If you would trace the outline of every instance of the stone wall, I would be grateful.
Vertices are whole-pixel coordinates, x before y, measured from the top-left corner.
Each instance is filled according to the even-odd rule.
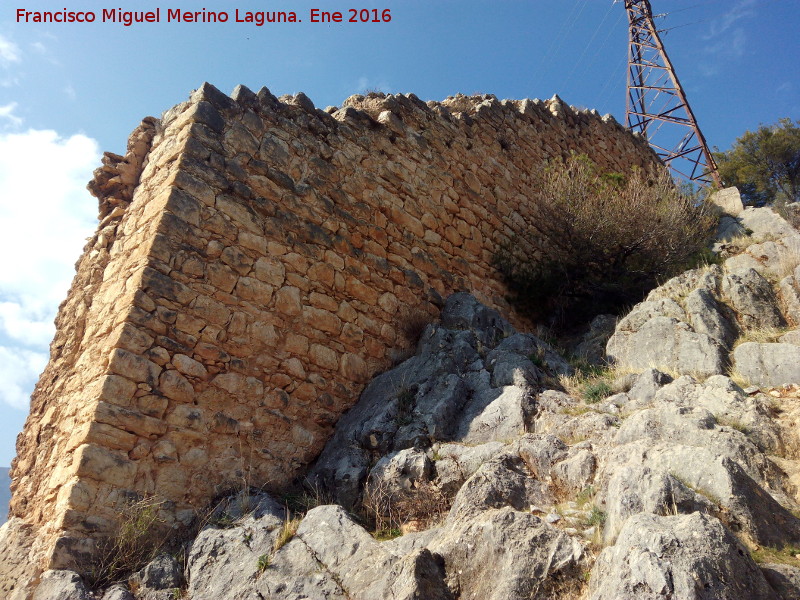
[[[413,96],[352,96],[341,109],[318,110],[304,94],[277,99],[265,89],[256,94],[240,86],[230,98],[207,84],[158,120],[148,118],[132,135],[126,157],[107,155],[90,188],[100,200],[100,227],[87,246],[69,296],[60,309],[50,362],[37,387],[13,468],[12,514],[36,529],[48,566],[75,567],[97,537],[112,530],[118,508],[131,498],[152,495],[166,500],[165,516],[179,526],[216,495],[246,485],[282,487],[299,475],[321,450],[340,414],[354,403],[366,379],[389,366],[410,344],[414,329],[437,314],[443,296],[465,289],[522,325],[504,301],[504,288],[491,264],[495,251],[525,227],[534,171],[550,158],[585,152],[606,171],[626,171],[633,165],[656,169],[657,160],[644,141],[630,135],[611,118],[572,109],[556,97],[549,101],[498,101],[492,97],[457,97],[425,104]]]

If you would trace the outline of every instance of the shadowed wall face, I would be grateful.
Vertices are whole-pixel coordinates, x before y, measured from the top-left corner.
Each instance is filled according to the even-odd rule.
[[[126,157],[107,155],[90,188],[100,200],[102,222],[79,263],[75,282],[60,312],[50,362],[36,389],[30,418],[17,446],[12,513],[41,529],[51,567],[75,566],[76,558],[92,551],[92,539],[112,530],[118,508],[131,498],[152,495],[166,500],[164,516],[171,523],[185,523],[217,494],[246,485],[281,487],[300,474],[322,448],[341,413],[353,404],[368,377],[387,367],[409,347],[415,323],[435,317],[445,295],[466,289],[519,324],[504,299],[504,288],[491,264],[495,251],[525,229],[534,171],[551,158],[585,152],[604,171],[625,172],[635,165],[655,169],[658,161],[644,142],[590,111],[577,112],[559,101],[498,101],[491,97],[457,97],[425,104],[413,96],[351,97],[342,109],[317,110],[304,94],[280,99],[238,87],[232,98],[205,84],[189,100],[134,131]]]

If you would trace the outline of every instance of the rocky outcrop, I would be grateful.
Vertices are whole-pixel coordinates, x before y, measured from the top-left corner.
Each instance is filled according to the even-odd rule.
[[[292,600],[401,598],[410,600],[590,598],[594,600],[639,598],[788,600],[799,596],[800,565],[784,549],[800,545],[799,518],[800,437],[795,430],[800,408],[787,400],[780,415],[775,394],[747,393],[726,375],[665,374],[654,369],[617,377],[610,396],[599,401],[557,389],[559,378],[569,385],[571,368],[547,342],[517,331],[495,311],[462,292],[445,300],[440,321],[426,326],[414,355],[373,380],[339,425],[305,480],[304,510],[261,492],[240,494],[221,503],[186,552],[184,597],[193,600],[265,598]],[[147,598],[159,598],[181,580],[171,560],[161,557],[129,580]],[[757,563],[763,548],[770,558],[785,556],[787,563]]]
[[[781,332],[800,323],[800,298],[798,284],[800,273],[800,233],[769,208],[747,208],[740,213],[736,222],[744,233],[721,245],[721,251],[726,258],[722,263],[685,272],[652,291],[646,299],[620,320],[607,345],[608,358],[623,368],[641,369],[653,367],[669,372],[692,373],[701,378],[730,372],[731,368],[745,380],[760,386],[779,386],[800,381],[800,371],[797,366],[800,348],[795,337],[788,335],[778,340]],[[775,338],[766,343],[751,342],[770,336]]]
[[[355,407],[346,414],[305,482],[317,501],[338,501],[298,514],[265,494],[233,498],[219,509],[188,550],[186,597],[194,599],[270,597],[275,599],[472,598],[492,599],[586,597],[596,600],[672,597],[677,599],[716,598],[790,599],[800,594],[793,564],[758,564],[750,553],[763,548],[782,549],[800,544],[799,498],[790,471],[798,468],[797,435],[775,412],[775,396],[747,394],[727,376],[667,375],[652,369],[620,378],[614,395],[595,403],[552,388],[557,376],[570,374],[570,366],[547,344],[531,335],[518,333],[496,312],[463,293],[446,300],[439,323],[428,325],[413,356],[372,381]],[[399,536],[382,542],[367,530],[383,524],[382,535]]]
[[[775,600],[780,598],[736,539],[719,521],[701,513],[686,515],[666,516],[639,514],[628,519],[615,545],[606,549],[599,555],[591,583],[590,600],[653,600],[664,598],[711,600],[740,600],[744,598]]]

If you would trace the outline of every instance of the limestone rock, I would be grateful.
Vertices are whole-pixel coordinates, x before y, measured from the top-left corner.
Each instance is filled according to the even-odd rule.
[[[734,217],[736,217],[745,209],[739,191],[736,187],[728,187],[720,190],[709,197],[710,202],[719,207],[724,214]]]
[[[800,597],[800,568],[788,565],[780,564],[765,564],[761,568],[765,578],[771,587],[777,592],[778,596],[781,600],[791,600]]]
[[[777,299],[771,285],[754,269],[750,268],[729,273],[723,277],[721,285],[722,293],[736,312],[743,326],[748,329],[777,328],[784,326],[785,322],[777,305]]]
[[[648,467],[627,465],[616,470],[610,479],[605,494],[606,520],[604,534],[605,544],[613,544],[628,518],[633,515],[644,513],[659,515],[689,514],[698,511],[705,513],[711,513],[714,507],[711,501],[692,490],[668,472],[652,469]]]
[[[748,207],[740,213],[739,219],[743,226],[752,231],[752,237],[759,241],[771,239],[788,237],[793,238],[800,236],[797,230],[788,222],[776,212],[768,207]]]
[[[598,558],[594,573],[590,581],[590,600],[647,600],[668,597],[684,599],[737,600],[744,598],[771,600],[778,597],[748,553],[733,536],[715,519],[701,513],[694,513],[690,515],[660,516],[641,514],[630,518],[622,529],[615,545],[604,549]]]
[[[636,369],[656,368],[696,374],[701,377],[725,372],[726,354],[723,347],[709,335],[693,331],[688,324],[675,318],[664,316],[653,316],[634,332],[621,330],[622,323],[608,342],[607,351],[609,358],[619,364]]]
[[[764,386],[778,386],[788,384],[800,383],[800,346],[788,343],[762,343],[748,342],[742,344],[735,349],[733,356],[736,370],[746,379],[753,384]]]
[[[613,315],[602,314],[595,317],[590,324],[589,329],[584,335],[575,350],[576,355],[583,358],[591,364],[603,364],[605,360],[605,351],[608,340],[614,332],[615,327],[618,319]]]
[[[102,600],[135,600],[134,596],[126,586],[122,584],[114,584],[106,590],[102,597]]]
[[[563,532],[536,516],[504,507],[483,512],[470,519],[454,520],[429,546],[432,552],[443,557],[448,586],[453,591],[461,591],[461,597],[480,598],[499,600],[536,597],[547,598],[557,589],[558,581],[577,576],[583,563],[584,551],[582,545]]]
[[[427,326],[414,356],[374,379],[362,393],[359,403],[341,419],[334,434],[311,471],[310,478],[334,493],[337,500],[345,506],[354,506],[361,494],[360,489],[371,467],[371,454],[377,451],[384,455],[412,448],[426,449],[437,443],[455,442],[463,444],[480,445],[502,439],[512,439],[527,432],[535,411],[535,392],[545,369],[553,374],[570,372],[570,366],[544,342],[531,335],[519,334],[493,311],[485,308],[468,294],[454,294],[444,305],[441,324]],[[453,472],[446,476],[447,485],[466,479],[473,470]]]
[[[139,572],[132,579],[138,587],[146,594],[151,590],[157,591],[164,590],[173,590],[182,586],[183,582],[183,576],[181,567],[176,559],[171,554],[160,554],[149,563]]]
[[[202,530],[190,547],[187,563],[188,592],[192,600],[213,600],[236,597],[259,574],[259,558],[272,552],[275,540],[286,517],[285,509],[267,495],[252,496],[246,495],[231,498],[212,517],[212,524]],[[230,523],[235,523],[235,527],[224,527]]]
[[[90,600],[91,596],[81,578],[77,573],[66,570],[50,570],[43,573],[39,584],[33,596],[33,600]]]

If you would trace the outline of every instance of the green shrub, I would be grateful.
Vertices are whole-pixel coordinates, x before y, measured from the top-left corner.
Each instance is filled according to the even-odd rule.
[[[609,384],[606,381],[600,380],[587,384],[583,390],[583,396],[587,403],[596,403],[612,395],[612,390]]]
[[[597,507],[597,506],[593,506],[590,514],[587,519],[587,524],[590,526],[601,526],[605,524],[606,518],[606,513]]]
[[[271,564],[271,555],[263,554],[259,556],[257,563],[257,569],[259,573],[263,573]]]
[[[526,218],[529,229],[511,240],[495,254],[495,264],[503,276],[511,293],[509,300],[534,321],[548,320],[562,328],[570,321],[578,321],[602,312],[619,313],[623,307],[637,302],[659,282],[709,256],[705,253],[715,228],[716,218],[704,202],[676,187],[666,170],[654,176],[637,169],[626,176],[600,173],[585,156],[573,156],[565,162],[552,163],[536,176]]]

